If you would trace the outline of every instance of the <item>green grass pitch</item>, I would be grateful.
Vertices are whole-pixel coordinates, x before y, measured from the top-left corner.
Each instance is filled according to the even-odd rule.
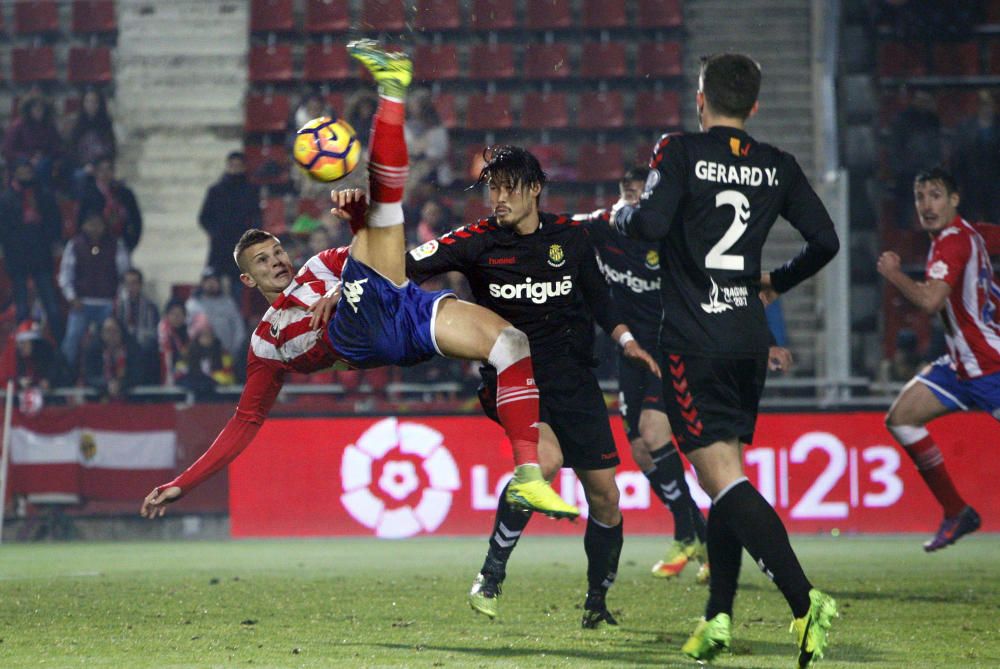
[[[0,548],[0,667],[111,667],[116,668],[241,667],[698,667],[678,652],[702,610],[707,592],[695,584],[693,568],[671,583],[651,578],[649,568],[665,545],[662,539],[626,536],[618,582],[608,598],[622,625],[616,630],[581,630],[580,619],[585,587],[585,563],[581,539],[525,536],[512,560],[501,601],[501,618],[494,623],[471,612],[464,597],[485,551],[485,540],[438,538],[391,542],[362,539],[307,541],[266,541],[5,545]],[[793,541],[812,580],[837,598],[842,612],[833,629],[831,650],[819,666],[834,669],[869,667],[892,669],[1000,667],[1000,536],[981,534],[931,556],[921,552],[920,537],[836,538],[798,537]],[[795,654],[786,606],[777,591],[745,556],[743,585],[736,602],[733,651],[712,665],[727,668],[793,667]]]

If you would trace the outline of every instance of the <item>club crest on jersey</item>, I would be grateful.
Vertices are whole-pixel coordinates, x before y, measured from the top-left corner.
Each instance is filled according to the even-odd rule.
[[[943,280],[948,276],[949,268],[947,264],[942,260],[938,260],[929,267],[927,274],[930,279]]]
[[[654,250],[649,250],[646,255],[644,263],[647,268],[652,270],[659,269],[660,264],[658,251]]]
[[[427,258],[433,255],[439,249],[439,242],[433,239],[411,250],[410,255],[414,260],[419,261]]]
[[[563,249],[560,244],[553,244],[549,247],[548,254],[548,264],[553,267],[557,268],[562,267],[565,263],[565,257]]]

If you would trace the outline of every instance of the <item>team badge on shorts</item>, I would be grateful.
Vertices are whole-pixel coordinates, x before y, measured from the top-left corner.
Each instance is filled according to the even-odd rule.
[[[547,263],[551,266],[557,268],[562,267],[565,263],[565,254],[560,244],[552,244],[549,248],[548,254],[549,256]]]
[[[644,261],[645,265],[648,269],[653,270],[659,269],[660,264],[658,251],[654,250],[647,251],[647,253]]]

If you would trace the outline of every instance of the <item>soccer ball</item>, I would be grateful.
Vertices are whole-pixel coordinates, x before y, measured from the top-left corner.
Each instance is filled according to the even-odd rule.
[[[361,152],[361,145],[354,130],[348,122],[343,119],[332,119],[328,117],[321,117],[308,121],[297,133],[293,147],[293,157],[296,163],[313,179],[320,182],[331,182],[342,178],[349,174],[358,164]]]

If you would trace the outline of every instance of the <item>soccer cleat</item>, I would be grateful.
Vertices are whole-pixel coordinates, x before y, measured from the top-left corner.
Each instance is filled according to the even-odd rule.
[[[652,573],[655,577],[667,579],[677,577],[685,567],[689,561],[696,558],[705,562],[705,546],[699,541],[695,539],[689,542],[675,540],[668,549],[665,558],[657,562],[652,568]]]
[[[587,629],[596,629],[603,623],[609,626],[617,627],[618,623],[606,606],[605,593],[592,592],[587,595],[584,607],[584,612],[582,620],[582,628]]]
[[[375,40],[363,39],[347,43],[347,49],[350,55],[361,62],[372,75],[378,85],[380,94],[401,100],[405,99],[407,90],[412,80],[413,64],[411,58],[404,53],[385,51]]]
[[[515,474],[507,488],[506,499],[508,503],[517,508],[528,511],[537,511],[553,518],[576,518],[579,514],[578,508],[565,502],[551,487],[549,483],[542,477],[541,470],[538,465],[520,465],[515,468]]]
[[[966,506],[954,517],[944,519],[934,537],[922,545],[926,552],[937,551],[954,543],[963,536],[979,529],[981,524],[980,515],[970,506]]]
[[[724,613],[719,613],[709,620],[702,618],[691,637],[682,646],[682,652],[692,658],[700,662],[712,661],[721,651],[730,649],[732,622],[730,616]]]
[[[474,581],[468,596],[468,600],[472,609],[487,616],[491,619],[495,619],[498,614],[498,602],[501,591],[501,580],[491,573],[478,573]]]
[[[789,631],[794,632],[799,649],[798,662],[799,669],[803,669],[814,666],[815,662],[822,658],[828,645],[827,635],[833,619],[838,615],[835,599],[814,588],[809,593],[811,605],[805,617],[793,619]]]

